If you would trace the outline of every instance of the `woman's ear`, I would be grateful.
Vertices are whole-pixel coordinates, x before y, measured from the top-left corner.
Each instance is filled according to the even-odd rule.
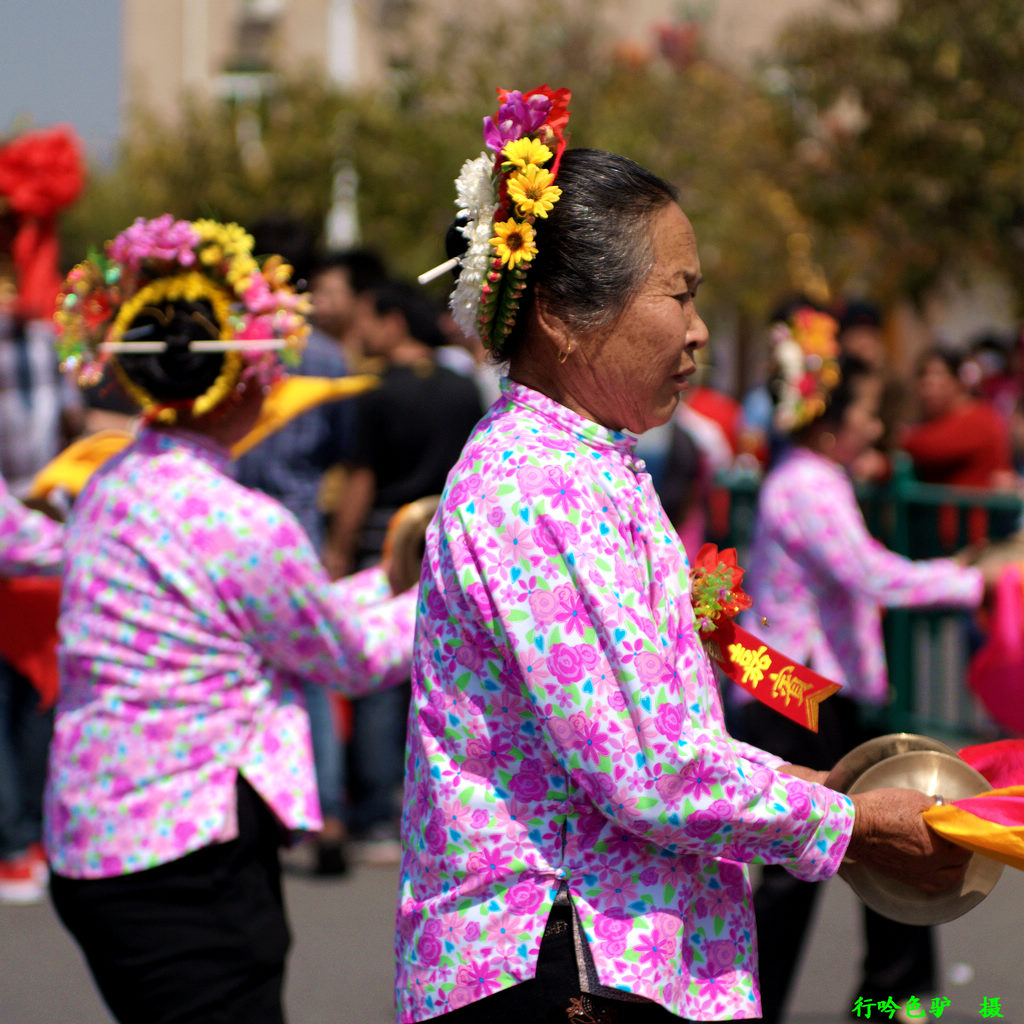
[[[551,308],[550,295],[541,287],[537,287],[532,312],[536,325],[553,346],[558,360],[563,363],[575,345],[575,334],[568,326]]]

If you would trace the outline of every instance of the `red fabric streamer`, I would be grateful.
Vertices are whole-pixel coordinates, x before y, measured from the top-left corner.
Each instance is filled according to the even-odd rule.
[[[40,709],[48,708],[55,702],[58,690],[57,627],[60,593],[60,579],[56,577],[25,577],[14,579],[0,579],[0,621],[17,626],[0,630],[0,655],[31,682],[40,694]]]

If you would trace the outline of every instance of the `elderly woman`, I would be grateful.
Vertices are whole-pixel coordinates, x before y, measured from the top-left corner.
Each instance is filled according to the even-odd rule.
[[[745,862],[778,863],[808,881],[831,876],[847,852],[923,886],[941,888],[959,878],[964,857],[929,833],[919,814],[932,800],[915,792],[889,789],[851,799],[823,787],[822,777],[729,737],[711,667],[695,631],[685,554],[633,449],[633,436],[670,418],[709,334],[694,305],[701,273],[694,233],[668,184],[621,156],[585,150],[561,152],[567,95],[545,89],[508,94],[485,135],[500,155],[468,164],[458,182],[468,248],[453,299],[455,311],[509,366],[509,380],[455,465],[428,536],[415,649],[397,942],[399,1020],[506,1021],[646,1021],[739,1019],[757,1016],[756,945]]]
[[[414,596],[394,597],[380,568],[332,584],[297,519],[276,500],[238,485],[227,470],[231,449],[257,422],[265,395],[280,373],[279,352],[302,342],[301,298],[287,285],[288,269],[274,258],[258,266],[249,251],[253,240],[237,226],[163,218],[138,222],[69,274],[57,317],[65,363],[82,371],[85,383],[108,360],[147,421],[134,442],[98,470],[77,499],[68,521],[59,629],[61,682],[46,802],[46,847],[53,873],[50,891],[59,916],[81,947],[104,999],[121,1024],[170,1024],[181,1021],[280,1024],[282,987],[289,934],[282,898],[277,849],[289,831],[319,829],[321,820],[301,683],[330,686],[352,695],[402,680],[410,664]]]

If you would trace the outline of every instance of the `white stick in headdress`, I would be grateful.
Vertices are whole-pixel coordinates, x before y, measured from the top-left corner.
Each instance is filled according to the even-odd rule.
[[[440,277],[447,272],[454,270],[460,263],[460,257],[454,257],[419,275],[417,279],[419,284],[424,285]]]
[[[188,346],[191,351],[206,352],[251,351],[255,352],[280,350],[286,347],[287,343],[285,339],[220,339],[218,340],[191,340]],[[101,343],[97,348],[101,352],[116,354],[148,354],[165,352],[168,346],[166,341],[123,340],[123,341]]]

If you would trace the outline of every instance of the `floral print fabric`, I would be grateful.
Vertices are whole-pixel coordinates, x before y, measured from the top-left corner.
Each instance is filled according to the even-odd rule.
[[[757,1016],[754,925],[745,862],[780,863],[805,880],[834,874],[848,842],[853,816],[849,798],[779,772],[780,759],[727,736],[714,675],[694,630],[685,554],[627,437],[594,424],[522,385],[510,383],[469,441],[449,479],[438,515],[430,528],[419,600],[403,830],[404,850],[396,943],[398,1019],[408,1022],[432,1018],[534,976],[540,939],[555,895],[564,882],[582,925],[601,984],[648,997],[684,1017],[710,1020]]]
[[[46,846],[55,872],[75,878],[107,877],[143,870],[237,835],[234,797],[236,776],[241,771],[287,829],[316,829],[321,823],[311,755],[308,719],[300,694],[299,680],[328,685],[355,696],[408,675],[415,604],[412,592],[392,600],[384,574],[377,569],[331,584],[296,518],[275,500],[239,485],[227,475],[228,452],[184,431],[150,431],[98,470],[76,502],[68,522],[59,632],[61,681],[46,800]]]
[[[16,576],[36,574],[53,575],[59,571],[62,559],[63,528],[45,515],[28,508],[11,493],[4,479],[0,476],[0,576]]]
[[[769,472],[761,488],[753,542],[745,583],[754,605],[743,625],[794,661],[807,664],[826,677],[844,686],[843,694],[863,703],[878,705],[887,699],[888,683],[879,606],[894,607],[950,606],[976,608],[982,599],[983,579],[979,569],[960,566],[947,559],[913,561],[888,550],[869,534],[848,475],[836,462],[797,445]]]

